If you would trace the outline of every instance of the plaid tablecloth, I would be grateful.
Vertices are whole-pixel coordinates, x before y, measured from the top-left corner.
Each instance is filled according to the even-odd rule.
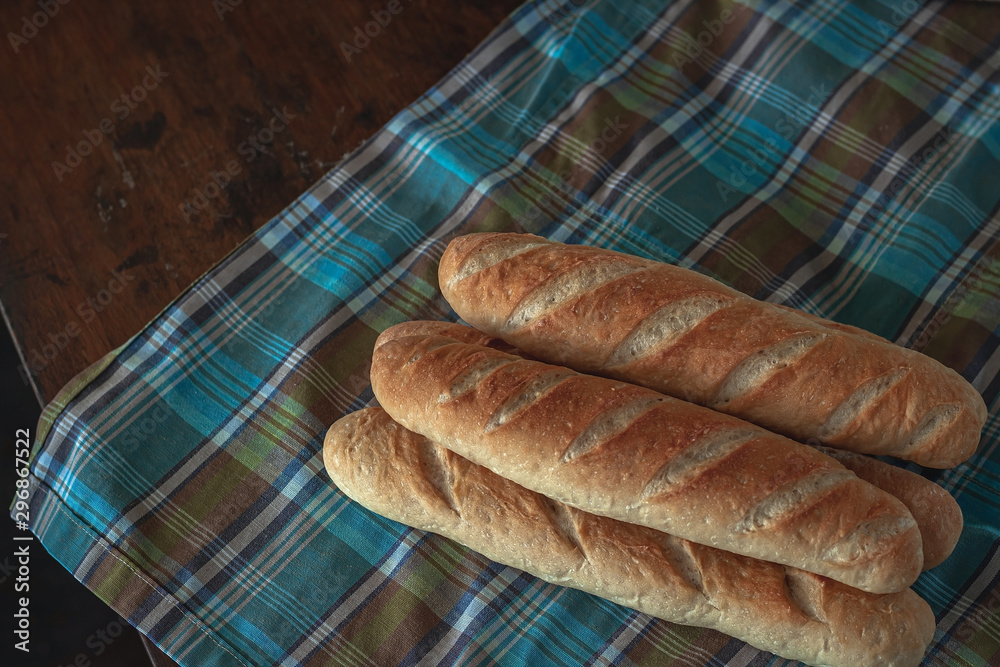
[[[1000,21],[990,4],[896,0],[732,3],[726,1],[548,0],[524,5],[444,79],[184,293],[143,331],[67,387],[45,411],[31,463],[30,525],[41,541],[72,573],[182,665],[764,665],[784,662],[713,631],[675,626],[499,565],[444,539],[375,516],[347,500],[328,482],[320,456],[323,432],[337,417],[373,402],[367,371],[375,337],[387,326],[411,318],[454,319],[436,286],[436,264],[449,237],[476,230],[529,230],[562,241],[599,245],[692,267],[758,297],[862,327],[937,358],[962,373],[984,394],[991,414],[978,455],[955,470],[923,472],[958,497],[967,523],[957,553],[915,584],[937,614],[938,630],[926,664],[995,665],[1000,661],[1000,456],[996,405],[1000,383],[1000,214]]]

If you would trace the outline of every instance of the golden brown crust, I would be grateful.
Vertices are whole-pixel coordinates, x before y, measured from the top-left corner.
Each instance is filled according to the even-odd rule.
[[[982,397],[958,374],[926,356],[853,328],[751,298],[693,271],[597,248],[559,244],[526,234],[474,234],[453,239],[442,258],[438,275],[444,296],[462,318],[488,334],[499,336],[538,359],[639,384],[740,417],[803,441],[810,440],[863,453],[892,455],[932,467],[952,467],[974,454],[987,413]]]
[[[324,442],[324,462],[333,482],[347,495],[377,513],[420,529],[435,532],[460,542],[498,562],[521,568],[546,580],[587,591],[669,621],[720,630],[769,652],[815,665],[900,667],[918,664],[934,632],[934,619],[928,605],[910,590],[886,595],[871,595],[817,575],[695,544],[646,528],[588,514],[535,494],[470,462],[393,422],[385,412],[375,407],[346,416],[331,427]]]
[[[819,450],[835,459],[864,480],[901,500],[911,512],[921,534],[925,571],[942,563],[954,550],[963,528],[963,517],[959,505],[946,490],[922,476],[863,454],[817,445]],[[441,335],[466,343],[482,345],[520,356],[526,356],[521,351],[502,340],[466,326],[444,321],[412,321],[390,328],[376,341],[376,348],[391,339],[414,335]],[[858,329],[859,334],[878,337]]]
[[[643,525],[712,546],[813,571],[875,593],[906,589],[920,573],[922,561],[919,532],[910,514],[899,501],[863,481],[820,452],[718,412],[673,399],[641,387],[587,375],[439,336],[411,336],[389,340],[375,350],[371,372],[373,389],[382,407],[399,423],[524,486],[584,510]]]
[[[964,523],[962,511],[953,497],[944,489],[930,480],[910,471],[861,454],[825,447],[818,447],[821,451],[834,458],[861,478],[898,498],[907,506],[917,523],[921,533],[924,562],[923,569],[928,570],[944,562],[954,549],[960,537]]]
[[[415,320],[401,323],[390,327],[382,332],[377,339],[374,347],[376,349],[385,343],[395,339],[410,336],[416,336],[439,335],[448,337],[461,342],[483,346],[524,357],[531,358],[502,339],[482,332],[474,328],[451,322],[423,320]]]

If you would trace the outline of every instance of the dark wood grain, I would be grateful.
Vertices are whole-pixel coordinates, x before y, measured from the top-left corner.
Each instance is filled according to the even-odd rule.
[[[183,0],[167,3],[92,3],[81,0],[40,0],[55,14],[46,18],[38,1],[18,0],[0,5],[0,23],[8,36],[0,50],[0,150],[0,304],[24,363],[14,392],[33,392],[39,403],[47,403],[70,379],[132,336],[202,274],[449,71],[519,4],[518,0],[469,3],[398,0],[391,8],[388,1],[282,2],[268,0]],[[347,54],[339,45],[353,43],[356,31],[374,18],[386,23],[364,48]],[[151,665],[174,664],[147,641]]]
[[[184,0],[168,3],[92,3],[69,0],[32,33],[23,23],[42,11],[36,2],[20,0],[0,5],[3,32],[31,35],[0,46],[0,95],[0,143],[4,156],[0,189],[0,299],[40,401],[48,401],[72,377],[138,331],[185,288],[456,65],[519,4],[516,0],[470,3],[399,0],[392,15],[387,0],[321,2],[258,0]],[[365,48],[347,58],[340,43],[351,44],[357,28],[374,19],[389,19]],[[276,112],[289,118],[271,124]]]

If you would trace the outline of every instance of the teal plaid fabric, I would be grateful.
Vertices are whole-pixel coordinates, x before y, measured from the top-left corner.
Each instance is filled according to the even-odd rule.
[[[457,68],[178,298],[160,317],[71,386],[45,411],[31,466],[30,520],[39,539],[72,573],[182,665],[764,665],[784,662],[713,631],[676,626],[499,565],[442,538],[407,529],[347,501],[326,478],[320,454],[323,433],[334,420],[373,401],[367,371],[375,336],[390,324],[413,318],[454,319],[436,286],[436,263],[451,236],[480,230],[527,230],[561,241],[602,246],[695,268],[755,296],[862,327],[928,354],[959,371],[984,394],[991,414],[978,455],[952,471],[923,471],[958,497],[967,523],[957,554],[915,584],[937,614],[938,630],[926,664],[983,665],[1000,663],[1000,458],[996,399],[1000,390],[1000,263],[998,256],[1000,137],[1000,24],[989,4],[892,0],[734,3],[636,0],[547,0],[523,5]]]

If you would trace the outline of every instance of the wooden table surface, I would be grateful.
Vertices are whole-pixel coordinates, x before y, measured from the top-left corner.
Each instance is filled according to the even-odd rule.
[[[135,334],[185,288],[442,77],[519,5],[520,0],[441,3],[424,0],[291,0],[186,0],[152,3],[93,3],[80,0],[16,0],[0,5],[0,21],[8,42],[0,48],[0,143],[4,157],[0,170],[0,303],[21,356],[21,388],[46,404],[72,377]]]

